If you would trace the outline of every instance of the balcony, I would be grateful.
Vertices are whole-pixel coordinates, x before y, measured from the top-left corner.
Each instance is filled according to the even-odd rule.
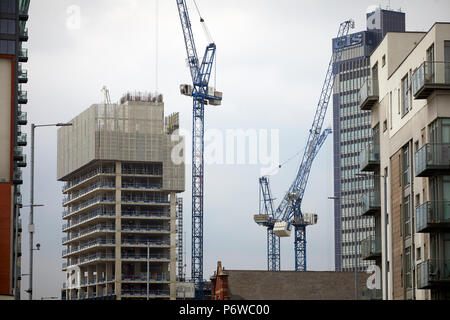
[[[22,155],[22,159],[19,161],[17,161],[17,166],[23,168],[27,166],[26,155]]]
[[[360,171],[365,172],[372,172],[379,168],[380,166],[380,148],[379,144],[371,143],[369,143],[365,148],[361,149],[359,157]]]
[[[15,198],[15,204],[18,205],[22,205],[22,195],[16,195]]]
[[[13,176],[13,183],[17,185],[23,184],[22,175],[22,174],[21,170],[16,170],[18,171],[14,171]]]
[[[22,147],[14,147],[14,161],[23,161],[24,158],[23,149]]]
[[[379,91],[378,82],[379,81],[368,78],[364,84],[362,86],[359,92],[359,105],[361,110],[371,110],[374,105],[378,102],[379,96]]]
[[[27,144],[27,135],[23,133],[19,133],[19,135],[17,137],[17,145],[20,146],[26,146]]]
[[[433,144],[426,144],[416,152],[414,157],[415,163],[415,177],[428,177],[436,175],[441,175],[450,174],[450,144],[439,144],[435,143]]]
[[[436,61],[429,62],[427,61],[422,63],[420,67],[413,73],[412,78],[412,92],[415,99],[426,99],[436,90],[450,90],[450,62],[434,62]]]
[[[28,60],[28,51],[27,49],[19,48],[18,54],[18,58],[19,62],[27,62]]]
[[[450,201],[429,201],[416,208],[416,232],[425,233],[434,232],[432,231],[450,230]]]
[[[24,21],[28,20],[28,12],[29,8],[30,0],[19,0],[19,16],[20,20]]]
[[[440,287],[445,286],[450,286],[450,260],[445,260],[431,259],[421,263],[417,265],[417,289],[427,289]]]
[[[28,101],[27,96],[27,91],[23,91],[21,86],[19,86],[18,97],[18,103],[21,104],[27,104]]]
[[[372,190],[367,192],[363,195],[361,199],[362,203],[362,213],[360,213],[364,216],[372,216],[381,212],[381,207],[380,192],[376,190]]]
[[[23,69],[21,64],[20,66],[19,64],[18,73],[18,82],[21,83],[27,83],[28,81],[28,75],[27,70]]]
[[[17,123],[20,125],[26,125],[27,123],[27,114],[26,112],[22,112],[18,115],[17,119]]]
[[[368,238],[364,239],[361,243],[361,255],[363,260],[374,260],[380,258],[381,258],[381,240],[379,237],[373,236],[369,236]]]
[[[29,41],[28,40],[28,28],[23,28],[23,30],[20,30],[19,36],[19,40],[23,42]]]

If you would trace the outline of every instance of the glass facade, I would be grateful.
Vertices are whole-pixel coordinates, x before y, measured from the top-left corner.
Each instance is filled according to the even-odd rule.
[[[335,205],[334,209],[335,223],[335,271],[343,271],[354,270],[356,264],[359,270],[364,271],[373,262],[361,259],[361,242],[371,236],[375,236],[373,216],[362,216],[364,195],[369,191],[374,191],[373,177],[361,175],[359,158],[361,150],[373,141],[373,134],[371,126],[370,111],[360,110],[358,95],[360,89],[369,76],[377,77],[377,70],[370,70],[370,55],[387,31],[404,31],[404,13],[377,9],[376,11],[367,15],[367,31],[359,32],[346,36],[347,39],[333,39],[333,50],[343,50],[342,59],[335,64],[335,81],[333,99],[334,153],[334,181]],[[400,21],[386,21],[390,19],[400,19]]]

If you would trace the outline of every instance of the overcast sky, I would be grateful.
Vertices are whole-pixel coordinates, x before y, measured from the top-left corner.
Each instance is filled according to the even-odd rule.
[[[374,2],[369,0],[333,1],[263,0],[196,0],[217,46],[217,89],[224,92],[222,107],[207,107],[205,119],[206,129],[256,129],[279,129],[280,160],[285,160],[304,148],[331,54],[331,38],[335,37],[340,23],[350,18],[356,21],[355,32],[365,30],[365,12],[370,5],[388,6],[389,1]],[[29,50],[29,82],[25,87],[28,92],[29,103],[25,106],[29,123],[43,124],[68,121],[93,104],[103,102],[101,87],[107,85],[114,103],[128,90],[155,91],[156,0],[31,0],[28,25],[30,39],[26,46]],[[252,222],[258,210],[260,165],[207,165],[205,171],[204,248],[204,278],[209,279],[220,259],[226,269],[248,269],[265,270],[267,266],[266,245],[266,230]],[[41,251],[35,251],[34,278],[34,298],[59,296],[64,277],[61,268],[62,183],[56,181],[56,128],[36,128],[35,202],[46,206],[35,210],[35,242],[41,243]],[[190,83],[190,74],[185,62],[186,56],[179,18],[175,1],[159,0],[159,30],[158,89],[164,96],[166,113],[180,112],[182,128],[190,132],[192,120],[192,100],[179,94],[179,83]],[[334,270],[333,203],[326,198],[332,195],[332,137],[329,137],[315,161],[303,202],[303,212],[317,212],[320,223],[307,229],[307,269],[312,270]],[[406,12],[407,31],[428,31],[435,21],[450,21],[450,2],[446,0],[391,0],[390,7]],[[271,178],[272,190],[279,201],[294,179],[299,162],[298,156]],[[191,165],[186,169],[186,191],[184,194],[187,276],[190,277],[191,235]],[[293,237],[282,240],[281,265],[282,270],[294,270]],[[206,39],[191,1],[187,0],[193,24],[199,57],[203,54]],[[23,209],[22,273],[28,273],[28,209]],[[67,28],[74,24],[67,9],[73,5],[80,7],[80,29]],[[23,202],[29,204],[29,165],[24,171]],[[331,125],[331,103],[323,126]],[[28,278],[23,276],[22,291],[28,289]],[[23,131],[30,132],[30,125]]]

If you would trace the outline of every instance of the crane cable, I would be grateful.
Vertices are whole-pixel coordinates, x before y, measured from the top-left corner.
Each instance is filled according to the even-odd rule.
[[[204,31],[208,41],[210,42],[208,43],[214,43],[213,39],[212,38],[208,28],[205,21],[202,16],[201,14],[198,6],[196,0],[193,0],[195,6],[198,14],[200,18],[200,21],[202,25]]]
[[[211,35],[208,27],[207,26],[205,21],[202,16],[197,3],[196,0],[193,0],[195,7],[200,19],[200,24],[201,22],[207,40],[210,44],[214,42]],[[214,63],[214,88],[217,88],[217,48],[215,53],[216,57]]]

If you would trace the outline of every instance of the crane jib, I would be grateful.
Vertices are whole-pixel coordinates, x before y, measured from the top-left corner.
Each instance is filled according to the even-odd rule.
[[[279,220],[286,221],[292,219],[294,212],[301,212],[293,206],[300,207],[309,176],[313,161],[324,142],[322,137],[326,138],[330,132],[327,131],[321,132],[325,116],[330,99],[334,83],[333,65],[340,60],[343,50],[333,53],[328,66],[327,72],[320,96],[319,101],[314,118],[303,157],[296,178],[289,189],[276,211],[275,218]],[[338,37],[345,36],[353,23],[352,21],[346,21],[340,25]],[[293,202],[292,195],[298,196]]]

